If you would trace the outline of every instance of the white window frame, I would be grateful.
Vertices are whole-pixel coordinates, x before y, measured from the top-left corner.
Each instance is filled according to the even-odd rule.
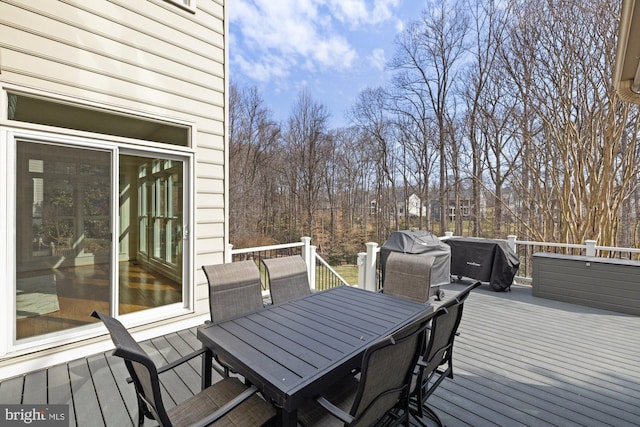
[[[15,356],[55,346],[68,344],[103,334],[103,326],[97,323],[15,341],[15,261],[16,199],[16,149],[18,140],[29,140],[63,144],[80,148],[98,149],[110,151],[113,157],[112,167],[113,185],[117,182],[120,154],[144,155],[149,157],[174,159],[184,162],[184,209],[183,226],[187,237],[184,242],[183,265],[183,291],[182,302],[139,312],[130,313],[119,317],[129,328],[192,313],[195,309],[194,289],[194,240],[187,226],[194,223],[195,215],[193,203],[194,197],[194,173],[195,161],[193,152],[189,150],[159,148],[157,144],[147,147],[143,145],[145,141],[127,141],[123,138],[113,138],[97,134],[95,138],[11,127],[0,127],[0,165],[6,165],[4,178],[0,184],[0,200],[6,201],[5,209],[0,209],[0,227],[0,239],[6,243],[0,246],[0,267],[4,273],[3,281],[7,284],[0,293],[4,298],[7,309],[4,314],[0,314],[0,329],[9,332],[0,334],[0,359],[7,355]],[[117,283],[118,233],[112,234],[112,259],[114,263],[112,270],[111,284]],[[118,230],[118,217],[119,195],[116,186],[112,192],[112,230]],[[117,285],[115,286],[111,302],[112,307],[117,307],[118,299]]]
[[[167,2],[175,5],[180,8],[192,13],[196,13],[196,0],[164,0]]]

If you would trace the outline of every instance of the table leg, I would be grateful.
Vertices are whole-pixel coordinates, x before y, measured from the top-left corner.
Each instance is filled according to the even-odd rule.
[[[202,355],[202,367],[201,386],[203,390],[211,386],[212,378],[212,363],[213,353],[208,348]]]
[[[277,425],[284,427],[297,427],[297,411],[295,410],[291,411],[287,411],[281,408],[278,408],[277,415]]]

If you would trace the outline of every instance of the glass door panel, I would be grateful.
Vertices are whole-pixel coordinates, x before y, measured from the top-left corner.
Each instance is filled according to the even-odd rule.
[[[17,141],[16,186],[16,303],[15,317],[16,339],[22,339],[76,327],[92,322],[87,314],[93,309],[110,312],[112,258],[111,254],[112,228],[111,185],[112,151],[80,148],[29,141]]]
[[[119,313],[129,313],[183,301],[183,283],[182,274],[183,254],[182,233],[184,197],[183,184],[184,164],[180,161],[129,155],[120,155],[120,235],[119,280]]]

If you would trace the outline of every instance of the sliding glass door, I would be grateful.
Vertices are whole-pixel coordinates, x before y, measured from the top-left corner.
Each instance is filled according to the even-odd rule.
[[[15,337],[17,341],[77,328],[96,320],[89,317],[91,310],[120,315],[174,305],[184,309],[184,227],[187,195],[184,189],[185,175],[188,168],[187,158],[174,157],[146,152],[123,151],[115,144],[70,144],[41,140],[16,139],[15,258]]]
[[[120,155],[120,217],[119,306],[120,313],[126,313],[169,304],[181,302],[183,293],[183,248],[184,200],[184,162],[173,159],[163,159],[126,155]]]
[[[17,339],[55,332],[88,323],[88,309],[109,311],[111,273],[113,268],[112,255],[112,186],[112,152],[107,150],[89,149],[31,141],[18,141],[16,148],[17,159],[16,166],[16,294],[15,307]]]

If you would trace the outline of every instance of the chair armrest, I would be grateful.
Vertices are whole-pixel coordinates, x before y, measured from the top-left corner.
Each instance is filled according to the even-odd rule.
[[[165,372],[174,368],[191,359],[207,352],[208,349],[204,347],[187,355],[175,361],[161,367],[157,369],[158,374]],[[221,365],[216,356],[212,357],[217,363],[212,364],[212,368],[220,375],[225,377],[229,376],[229,371],[218,365]]]
[[[157,369],[157,373],[159,374],[175,368],[176,367],[206,352],[207,350],[206,348],[202,348],[195,351],[172,362]],[[133,381],[132,377],[127,377],[126,380],[127,383],[132,383]]]
[[[214,412],[205,418],[193,424],[188,427],[202,427],[210,425],[217,421],[250,397],[258,391],[257,387],[251,386],[227,403],[223,405]]]
[[[195,351],[172,362],[157,369],[158,374],[159,374],[172,369],[196,357],[201,355],[207,351],[206,347]]]
[[[315,400],[319,404],[331,414],[345,423],[349,424],[353,422],[354,417],[336,406],[324,397],[320,396]]]

